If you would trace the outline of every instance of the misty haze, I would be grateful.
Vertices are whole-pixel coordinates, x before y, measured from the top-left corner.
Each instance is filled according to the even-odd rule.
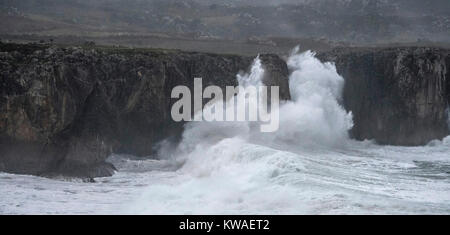
[[[0,214],[225,214],[230,215],[271,214],[450,214],[450,0],[89,0],[0,0]],[[204,112],[213,117],[223,103],[233,110],[242,108],[244,116],[256,115],[261,106],[260,97],[269,98],[269,115],[276,126],[275,131],[261,132],[264,120],[227,121],[195,119]],[[225,88],[238,87],[276,87],[276,93],[227,94]],[[207,95],[195,93],[194,81],[201,81],[203,86],[224,91]],[[172,95],[177,87],[182,89],[183,103]],[[171,110],[190,113],[174,120]],[[234,96],[243,98],[243,102],[234,102]]]

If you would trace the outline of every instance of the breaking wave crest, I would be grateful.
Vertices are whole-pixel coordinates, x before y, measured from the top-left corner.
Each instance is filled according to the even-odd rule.
[[[292,100],[282,103],[280,107],[280,127],[276,133],[262,133],[250,122],[192,122],[186,125],[182,140],[172,158],[183,163],[174,176],[165,182],[157,182],[148,188],[132,208],[132,212],[149,213],[204,213],[208,214],[221,213],[272,213],[294,214],[315,213],[347,213],[351,207],[354,213],[379,213],[395,205],[402,205],[412,213],[416,210],[423,210],[423,204],[404,205],[400,198],[413,196],[418,203],[431,198],[424,192],[417,192],[417,182],[400,176],[404,172],[418,167],[410,157],[407,162],[399,161],[395,156],[419,156],[420,151],[393,147],[387,150],[369,142],[358,142],[348,139],[348,131],[353,125],[351,113],[346,111],[340,104],[344,80],[337,72],[333,64],[320,62],[310,50],[299,54],[297,47],[292,53],[287,62],[290,71],[289,84]],[[258,57],[256,58],[249,73],[237,77],[240,84],[261,84],[264,70]],[[448,148],[442,145],[435,155],[439,160]],[[448,197],[434,197],[435,203],[448,203]],[[434,188],[439,191],[448,189],[448,185],[443,184]],[[387,151],[393,155],[386,159],[381,152]],[[391,196],[393,200],[384,200]],[[397,191],[395,187],[403,188]]]
[[[357,142],[348,138],[348,130],[353,126],[351,113],[345,111],[340,104],[344,81],[332,63],[322,63],[309,51],[300,54],[296,49],[287,60],[290,72],[289,83],[292,100],[283,102],[279,107],[280,121],[279,130],[274,133],[261,133],[257,125],[251,122],[192,122],[187,124],[180,143],[176,146],[169,142],[161,144],[160,160],[145,160],[129,156],[112,156],[110,160],[119,170],[113,177],[98,179],[98,184],[68,183],[28,176],[11,176],[0,173],[0,199],[0,213],[89,213],[196,214],[347,214],[446,214],[450,213],[450,162],[448,158],[450,150],[450,137],[422,147],[408,147],[380,146],[370,141]],[[257,57],[248,73],[236,77],[242,86],[262,84],[264,69]],[[44,203],[30,203],[36,199]]]

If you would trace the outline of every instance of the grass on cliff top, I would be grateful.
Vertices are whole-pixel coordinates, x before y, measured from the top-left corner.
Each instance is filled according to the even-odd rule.
[[[184,50],[176,49],[154,48],[138,48],[122,46],[99,45],[91,46],[81,45],[80,48],[87,50],[95,50],[99,52],[104,52],[108,54],[136,55],[137,54],[150,54],[158,56],[161,56],[175,54],[179,54],[181,53],[185,55],[201,54],[213,56],[228,56],[233,57],[235,56],[244,57],[241,55],[229,53],[218,53],[204,52]]]
[[[159,48],[153,48],[147,47],[143,48],[135,47],[111,45],[83,44],[66,44],[52,43],[44,42],[46,43],[28,42],[0,42],[0,52],[8,52],[17,51],[23,54],[29,54],[35,51],[40,50],[44,50],[52,47],[64,49],[79,48],[87,51],[92,50],[109,54],[119,54],[126,55],[145,54],[162,55],[160,56],[178,53],[189,54],[198,54],[198,53],[211,55],[212,56],[222,55],[231,56],[243,56],[238,54],[228,53],[222,53],[202,52],[196,51],[175,49]]]
[[[169,54],[174,53],[181,52],[181,50],[173,49],[151,48],[135,48],[119,46],[99,45],[91,46],[85,45],[81,45],[83,46],[77,46],[79,47],[86,50],[92,50],[92,49],[103,52],[110,53],[130,54],[143,53],[152,53]],[[67,49],[67,45],[61,45],[61,47],[66,47]]]
[[[46,49],[50,46],[44,44],[32,43],[6,43],[0,42],[0,52],[7,52],[18,51],[24,54],[28,54],[32,53],[37,50],[41,50]]]
[[[108,53],[128,53],[132,54],[137,53],[164,53],[164,54],[181,52],[181,50],[173,49],[151,48],[135,48],[119,46],[99,45],[71,45],[63,44],[41,43],[31,43],[9,42],[0,42],[0,52],[8,52],[17,51],[25,53],[29,52],[33,52],[37,50],[44,50],[53,47],[65,49],[69,49],[74,47],[79,48],[86,50],[95,50]]]

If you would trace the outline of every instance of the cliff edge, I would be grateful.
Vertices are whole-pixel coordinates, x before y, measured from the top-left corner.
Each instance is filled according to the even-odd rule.
[[[192,88],[194,77],[203,77],[203,86],[216,85],[221,87],[237,85],[236,74],[247,70],[253,61],[253,57],[186,52],[172,50],[97,48],[81,48],[77,47],[65,48],[33,44],[0,44],[0,171],[47,176],[60,175],[75,177],[88,177],[111,176],[114,172],[114,167],[104,161],[112,152],[146,156],[153,154],[155,143],[165,138],[178,138],[183,130],[183,123],[174,122],[170,116],[171,105],[177,100],[170,98],[172,88],[182,84]],[[265,79],[265,83],[272,85],[280,84],[280,91],[287,100],[289,98],[287,66],[277,55],[261,55],[261,60],[271,76]]]

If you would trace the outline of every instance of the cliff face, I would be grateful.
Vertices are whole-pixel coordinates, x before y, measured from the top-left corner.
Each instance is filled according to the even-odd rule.
[[[0,171],[40,175],[50,175],[57,174],[80,177],[110,176],[115,168],[104,160],[113,152],[131,154],[141,156],[152,154],[154,144],[166,137],[176,138],[182,131],[183,123],[173,122],[170,113],[172,103],[177,100],[170,98],[172,88],[178,85],[186,85],[193,89],[193,77],[203,77],[203,86],[216,85],[223,87],[230,85],[237,85],[236,74],[242,70],[247,70],[252,61],[251,57],[151,50],[122,50],[114,49],[87,50],[76,48],[55,48],[44,46],[0,44]],[[287,69],[271,72],[287,87]],[[284,62],[276,56],[262,56],[262,61],[270,67],[270,63],[279,64]],[[282,93],[289,94],[287,89]]]
[[[32,45],[0,44],[0,171],[39,175],[63,175],[81,177],[107,176],[113,174],[114,167],[104,161],[112,152],[145,156],[153,153],[155,144],[165,138],[178,139],[183,130],[183,123],[173,122],[170,113],[172,104],[178,100],[170,98],[172,88],[178,85],[185,85],[193,89],[194,77],[203,77],[203,86],[214,85],[220,86],[237,85],[236,74],[249,68],[253,58],[249,57],[157,50],[141,50],[102,48],[92,49],[66,48]],[[321,59],[335,61],[338,72],[346,79],[343,106],[353,112],[355,125],[351,132],[353,137],[360,140],[373,139],[382,144],[405,145],[419,145],[449,135],[447,108],[450,102],[450,54],[448,50],[425,48],[401,48],[397,49],[339,49],[318,55]],[[281,99],[289,99],[288,74],[287,64],[276,55],[262,55],[261,60],[266,70],[265,85],[279,85]]]
[[[447,110],[450,102],[450,50],[427,48],[399,48],[395,49],[337,49],[332,52],[320,55],[322,59],[335,61],[338,72],[345,78],[344,99],[344,107],[353,112],[355,125],[351,132],[352,136],[358,140],[373,139],[381,144],[400,145],[423,145],[434,139],[439,139],[449,135],[448,118]]]

